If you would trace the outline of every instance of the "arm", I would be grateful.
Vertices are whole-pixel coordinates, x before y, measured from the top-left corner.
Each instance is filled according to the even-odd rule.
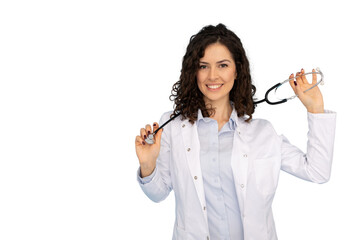
[[[308,124],[309,130],[308,135],[307,154],[304,154],[301,150],[290,144],[288,140],[282,135],[282,164],[281,168],[285,171],[305,180],[319,183],[323,183],[328,181],[330,177],[333,154],[333,152],[335,133],[336,115],[334,112],[326,111],[324,109],[323,97],[318,87],[313,88],[311,91],[304,93],[304,90],[311,87],[303,73],[305,73],[303,69],[296,74],[296,81],[290,81],[290,84],[296,94],[308,111]],[[317,83],[316,74],[313,74],[312,80],[312,84]],[[289,76],[292,78],[293,74]]]
[[[307,154],[304,154],[301,150],[294,146],[283,136],[282,136],[282,148],[281,146],[282,162],[281,169],[304,180],[319,183],[324,183],[328,181],[330,177],[333,154],[334,142],[335,134],[336,114],[326,110],[324,114],[316,114],[308,113],[308,123],[309,127],[307,149]]]
[[[151,169],[154,169],[144,175],[140,166],[137,173],[137,178],[140,186],[145,194],[154,202],[159,202],[165,199],[172,190],[172,186],[170,174],[170,163],[169,165],[170,157],[170,142],[169,127],[168,125],[161,131],[161,135],[156,134],[156,140],[159,144],[160,141],[159,149],[159,153],[155,162],[155,166]],[[168,114],[164,114],[160,121],[160,125],[165,122],[168,118]],[[144,148],[149,147],[154,147],[145,143]],[[139,159],[140,162],[141,155]]]

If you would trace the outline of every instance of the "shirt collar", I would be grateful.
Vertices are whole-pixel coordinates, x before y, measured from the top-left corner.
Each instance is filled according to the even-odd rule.
[[[232,110],[229,121],[229,125],[231,129],[231,130],[235,130],[237,126],[237,113],[234,106],[233,102],[230,102],[232,107]],[[212,120],[208,117],[203,117],[201,109],[198,109],[198,114],[197,123],[198,125],[200,121],[204,121],[206,123],[210,122]]]

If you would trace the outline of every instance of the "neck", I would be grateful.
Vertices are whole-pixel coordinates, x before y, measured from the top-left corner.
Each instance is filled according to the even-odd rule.
[[[221,101],[209,101],[205,103],[210,104],[211,104],[212,108],[216,109],[215,110],[215,112],[210,118],[217,120],[218,124],[225,123],[230,120],[229,119],[232,111],[232,107],[229,99],[225,99]]]

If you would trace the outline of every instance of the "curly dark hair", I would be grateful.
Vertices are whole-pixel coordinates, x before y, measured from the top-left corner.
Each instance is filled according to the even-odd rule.
[[[230,99],[234,104],[238,117],[248,115],[247,122],[251,120],[255,109],[255,105],[253,101],[253,96],[256,92],[256,88],[252,83],[250,72],[249,63],[240,39],[235,33],[228,29],[221,23],[216,26],[209,25],[204,27],[195,35],[191,37],[185,54],[183,58],[181,73],[180,78],[173,86],[169,99],[174,102],[174,111],[172,117],[177,113],[181,113],[183,119],[188,118],[192,124],[197,120],[198,110],[200,108],[204,117],[211,117],[216,111],[210,106],[206,106],[202,94],[197,85],[197,80],[196,76],[199,68],[199,61],[204,55],[206,47],[214,43],[220,43],[227,47],[231,53],[236,65],[237,76],[234,82],[233,88],[230,92]]]

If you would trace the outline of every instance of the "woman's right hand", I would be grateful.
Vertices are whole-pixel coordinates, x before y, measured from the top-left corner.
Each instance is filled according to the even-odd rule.
[[[163,129],[161,129],[155,134],[154,139],[155,144],[149,144],[145,142],[146,137],[150,134],[157,130],[159,127],[158,123],[154,123],[153,126],[153,130],[152,130],[150,125],[149,124],[144,127],[146,128],[141,128],[140,133],[140,135],[136,136],[135,144],[137,157],[138,157],[140,165],[140,173],[142,178],[143,178],[150,175],[154,170],[156,166],[156,160],[158,156],[160,151],[160,147],[161,137]]]

